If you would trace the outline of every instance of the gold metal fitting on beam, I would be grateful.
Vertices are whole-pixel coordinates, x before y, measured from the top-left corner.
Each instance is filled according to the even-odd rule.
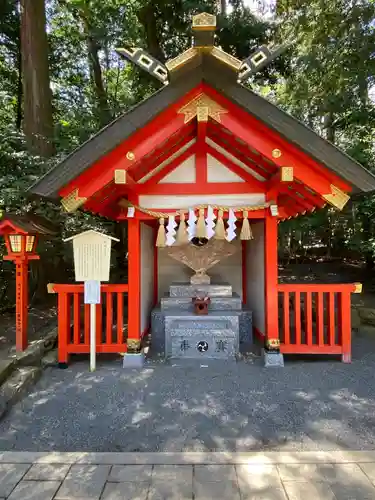
[[[293,167],[281,167],[281,181],[284,182],[291,182],[294,180],[294,176]]]
[[[276,148],[272,150],[272,157],[275,158],[279,158],[283,155],[282,154],[281,150]]]
[[[354,283],[354,286],[355,288],[353,293],[357,294],[362,293],[363,286],[362,283]]]
[[[133,161],[135,159],[135,155],[132,151],[128,151],[126,154],[126,158],[131,161]]]
[[[125,184],[127,183],[126,178],[126,170],[120,169],[118,169],[114,171],[114,183],[117,184]]]
[[[73,213],[87,201],[87,197],[80,197],[78,188],[76,188],[68,195],[63,198],[62,197],[61,203],[66,212]]]
[[[336,208],[340,210],[342,210],[351,197],[334,185],[332,183],[330,186],[331,190],[331,193],[323,195],[322,196],[326,201]]]
[[[228,111],[222,107],[217,103],[206,95],[202,93],[187,104],[178,110],[178,114],[184,114],[185,116],[184,123],[187,123],[198,115],[198,108],[208,108],[208,114],[211,118],[220,123],[221,121],[221,114],[228,113]]]

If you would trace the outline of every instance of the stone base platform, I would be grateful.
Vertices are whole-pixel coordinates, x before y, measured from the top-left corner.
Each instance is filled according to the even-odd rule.
[[[247,352],[252,343],[252,313],[242,309],[242,302],[238,294],[233,294],[231,285],[226,283],[205,285],[198,285],[175,283],[170,286],[169,295],[161,299],[160,306],[152,311],[151,326],[151,347],[153,353],[175,358],[205,358],[234,359],[239,352]],[[193,310],[192,298],[199,296],[209,296],[211,300],[207,315],[196,315]]]

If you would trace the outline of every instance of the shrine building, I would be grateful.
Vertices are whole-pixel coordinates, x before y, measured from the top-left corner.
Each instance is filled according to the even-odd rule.
[[[139,48],[117,50],[128,60],[144,69],[164,84],[160,90],[112,122],[74,151],[30,188],[32,194],[61,203],[64,210],[71,213],[80,210],[100,215],[128,226],[128,282],[102,285],[103,302],[97,306],[97,352],[126,352],[130,346],[138,346],[142,338],[151,332],[151,347],[167,356],[210,357],[232,357],[252,345],[254,335],[265,340],[267,349],[278,353],[339,355],[345,363],[351,360],[350,294],[360,290],[360,284],[278,284],[278,222],[323,208],[327,204],[340,211],[353,194],[375,190],[375,177],[353,159],[281,109],[245,86],[246,80],[280,53],[284,47],[262,47],[242,62],[214,45],[215,16],[203,13],[193,17],[193,46],[177,57],[163,64]],[[69,354],[89,352],[89,309],[83,305],[83,285],[54,284],[52,288],[59,296],[59,361],[66,364]]]

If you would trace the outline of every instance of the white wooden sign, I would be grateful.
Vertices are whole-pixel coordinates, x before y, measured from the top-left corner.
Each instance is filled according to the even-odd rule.
[[[90,304],[90,370],[95,372],[96,364],[96,304],[100,304],[101,300],[101,281],[109,281],[110,266],[111,246],[112,240],[120,241],[117,239],[93,230],[89,230],[64,240],[64,242],[73,241],[75,276],[76,281],[84,281],[84,304]]]
[[[120,240],[93,230],[89,230],[69,238],[63,241],[73,241],[74,264],[75,270],[75,281],[88,281],[92,280],[99,281],[109,281],[110,262],[111,250],[111,242]]]

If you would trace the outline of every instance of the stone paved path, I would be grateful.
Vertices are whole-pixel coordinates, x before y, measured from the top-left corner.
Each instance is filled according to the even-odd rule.
[[[89,373],[87,361],[72,364],[67,370],[47,369],[33,391],[20,402],[0,424],[0,450],[41,451],[108,451],[112,452],[187,451],[214,451],[306,450],[375,449],[375,344],[356,338],[352,365],[347,365],[337,361],[287,361],[284,369],[265,369],[259,360],[235,363],[224,362],[198,363],[149,363],[142,371],[122,370],[119,362],[99,362],[97,372]]]
[[[322,452],[214,453],[52,453],[8,452],[0,453],[0,498],[10,500],[189,500],[362,500],[371,500],[375,498],[375,452]]]

